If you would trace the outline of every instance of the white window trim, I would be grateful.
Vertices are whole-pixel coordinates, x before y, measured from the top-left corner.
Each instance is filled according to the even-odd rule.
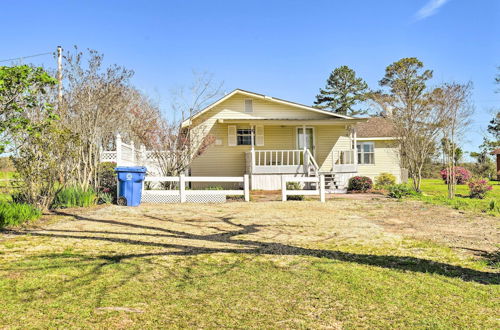
[[[315,157],[316,143],[316,136],[315,127],[311,126],[307,126],[304,128],[308,129],[312,129],[313,144],[313,148],[312,153],[313,157]],[[296,149],[300,149],[299,144],[299,138],[298,140],[299,133],[299,129],[301,129],[304,127],[302,126],[297,126],[295,132]]]
[[[236,146],[251,146],[253,141],[254,147],[255,145],[255,129],[252,127],[236,127]],[[238,144],[238,137],[240,136],[250,136],[251,142],[250,144]],[[248,134],[239,134],[238,131],[241,130],[248,130],[252,131],[253,129],[253,135],[252,133]]]
[[[376,165],[375,152],[375,142],[371,141],[364,141],[360,142],[357,142],[357,146],[359,145],[361,147],[357,147],[358,158],[358,165],[369,166],[374,166]],[[363,144],[372,144],[373,146],[373,152],[367,154],[373,154],[373,163],[360,163],[359,161],[362,161],[364,157],[363,156],[365,153],[363,148]]]

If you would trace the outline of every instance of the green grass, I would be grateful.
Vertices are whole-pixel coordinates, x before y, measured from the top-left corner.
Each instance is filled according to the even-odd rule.
[[[97,200],[97,195],[93,189],[89,188],[85,190],[78,186],[68,187],[61,190],[56,196],[53,203],[52,208],[59,208],[82,207],[87,207],[96,204]]]
[[[41,215],[41,211],[35,208],[30,205],[21,203],[16,203],[0,202],[0,228],[7,226],[15,226],[20,224],[38,219]]]
[[[11,194],[13,189],[12,187],[13,183],[11,180],[15,179],[15,172],[0,172],[0,202],[9,202],[13,199],[11,199]]]
[[[337,206],[351,203],[339,201],[322,204],[315,202],[293,203],[231,203],[224,205],[183,205],[130,208],[111,207],[74,220],[66,220],[47,231],[36,232],[0,242],[0,325],[17,328],[329,328],[498,328],[499,288],[498,275],[485,263],[460,254],[446,246],[430,242],[394,237],[360,220],[371,202],[364,202],[357,207],[360,211],[345,211]],[[360,232],[375,231],[363,239],[355,236],[352,229],[361,228]],[[383,235],[385,243],[376,240]]]
[[[456,199],[449,199],[447,196],[447,185],[442,180],[436,179],[423,179],[421,187],[423,194],[419,196],[414,196],[413,198],[435,205],[446,205],[458,210],[464,210],[481,213],[486,213],[498,216],[500,216],[500,181],[490,181],[490,183],[493,187],[493,190],[488,193],[485,199],[477,199],[469,198],[469,189],[467,185],[457,185],[456,194]]]

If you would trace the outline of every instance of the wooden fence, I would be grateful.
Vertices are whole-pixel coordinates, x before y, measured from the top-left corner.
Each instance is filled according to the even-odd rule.
[[[245,201],[250,201],[250,193],[249,176],[245,175],[240,177],[200,177],[179,175],[181,176],[174,176],[164,177],[156,176],[146,177],[144,181],[157,183],[164,182],[171,182],[173,185],[178,184],[178,189],[166,190],[144,190],[145,184],[143,184],[142,199],[143,202],[161,203],[173,203],[178,202],[182,203],[189,202],[197,202],[201,203],[208,202],[224,202],[227,196],[243,196]],[[230,182],[234,183],[241,184],[243,189],[211,190],[199,190],[185,189],[188,182],[195,182],[226,183]]]
[[[325,202],[325,180],[324,175],[320,175],[315,177],[296,177],[284,175],[281,176],[282,182],[282,201],[287,201],[287,196],[294,195],[320,195],[320,202]],[[288,190],[286,184],[290,182],[309,183],[315,183],[315,189],[309,190]]]

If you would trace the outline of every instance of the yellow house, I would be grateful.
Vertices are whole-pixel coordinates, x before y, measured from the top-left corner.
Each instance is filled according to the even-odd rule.
[[[304,176],[315,176],[324,173],[328,189],[332,191],[341,192],[345,191],[348,179],[353,176],[364,175],[374,179],[382,172],[392,173],[401,182],[401,172],[395,140],[383,118],[370,119],[349,117],[284,100],[239,89],[236,89],[181,124],[191,128],[190,132],[192,143],[197,147],[210,136],[210,143],[203,153],[193,161],[190,170],[191,176],[239,176],[249,173],[252,189],[272,190],[280,189],[281,175]]]

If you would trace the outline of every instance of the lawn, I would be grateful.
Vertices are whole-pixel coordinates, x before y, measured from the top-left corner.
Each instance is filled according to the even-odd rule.
[[[14,180],[15,172],[6,172],[0,171],[0,202],[5,201],[11,201],[12,183],[13,178]]]
[[[447,197],[447,186],[442,180],[436,179],[423,179],[421,187],[423,195],[414,197],[425,202],[438,205],[447,205],[459,210],[466,210],[476,212],[481,212],[490,214],[500,216],[500,181],[492,181],[489,183],[493,186],[493,190],[488,193],[485,199],[473,199],[468,197],[469,193],[469,189],[467,185],[457,185],[457,195],[455,199],[451,200]]]
[[[145,205],[135,208],[111,206],[82,211],[64,211],[35,228],[0,233],[0,328],[221,328],[498,328],[500,282],[496,251],[498,247],[498,218],[463,214],[453,209],[410,201],[400,202],[383,198],[358,200],[335,198],[326,203],[310,202],[279,202],[208,204]]]

